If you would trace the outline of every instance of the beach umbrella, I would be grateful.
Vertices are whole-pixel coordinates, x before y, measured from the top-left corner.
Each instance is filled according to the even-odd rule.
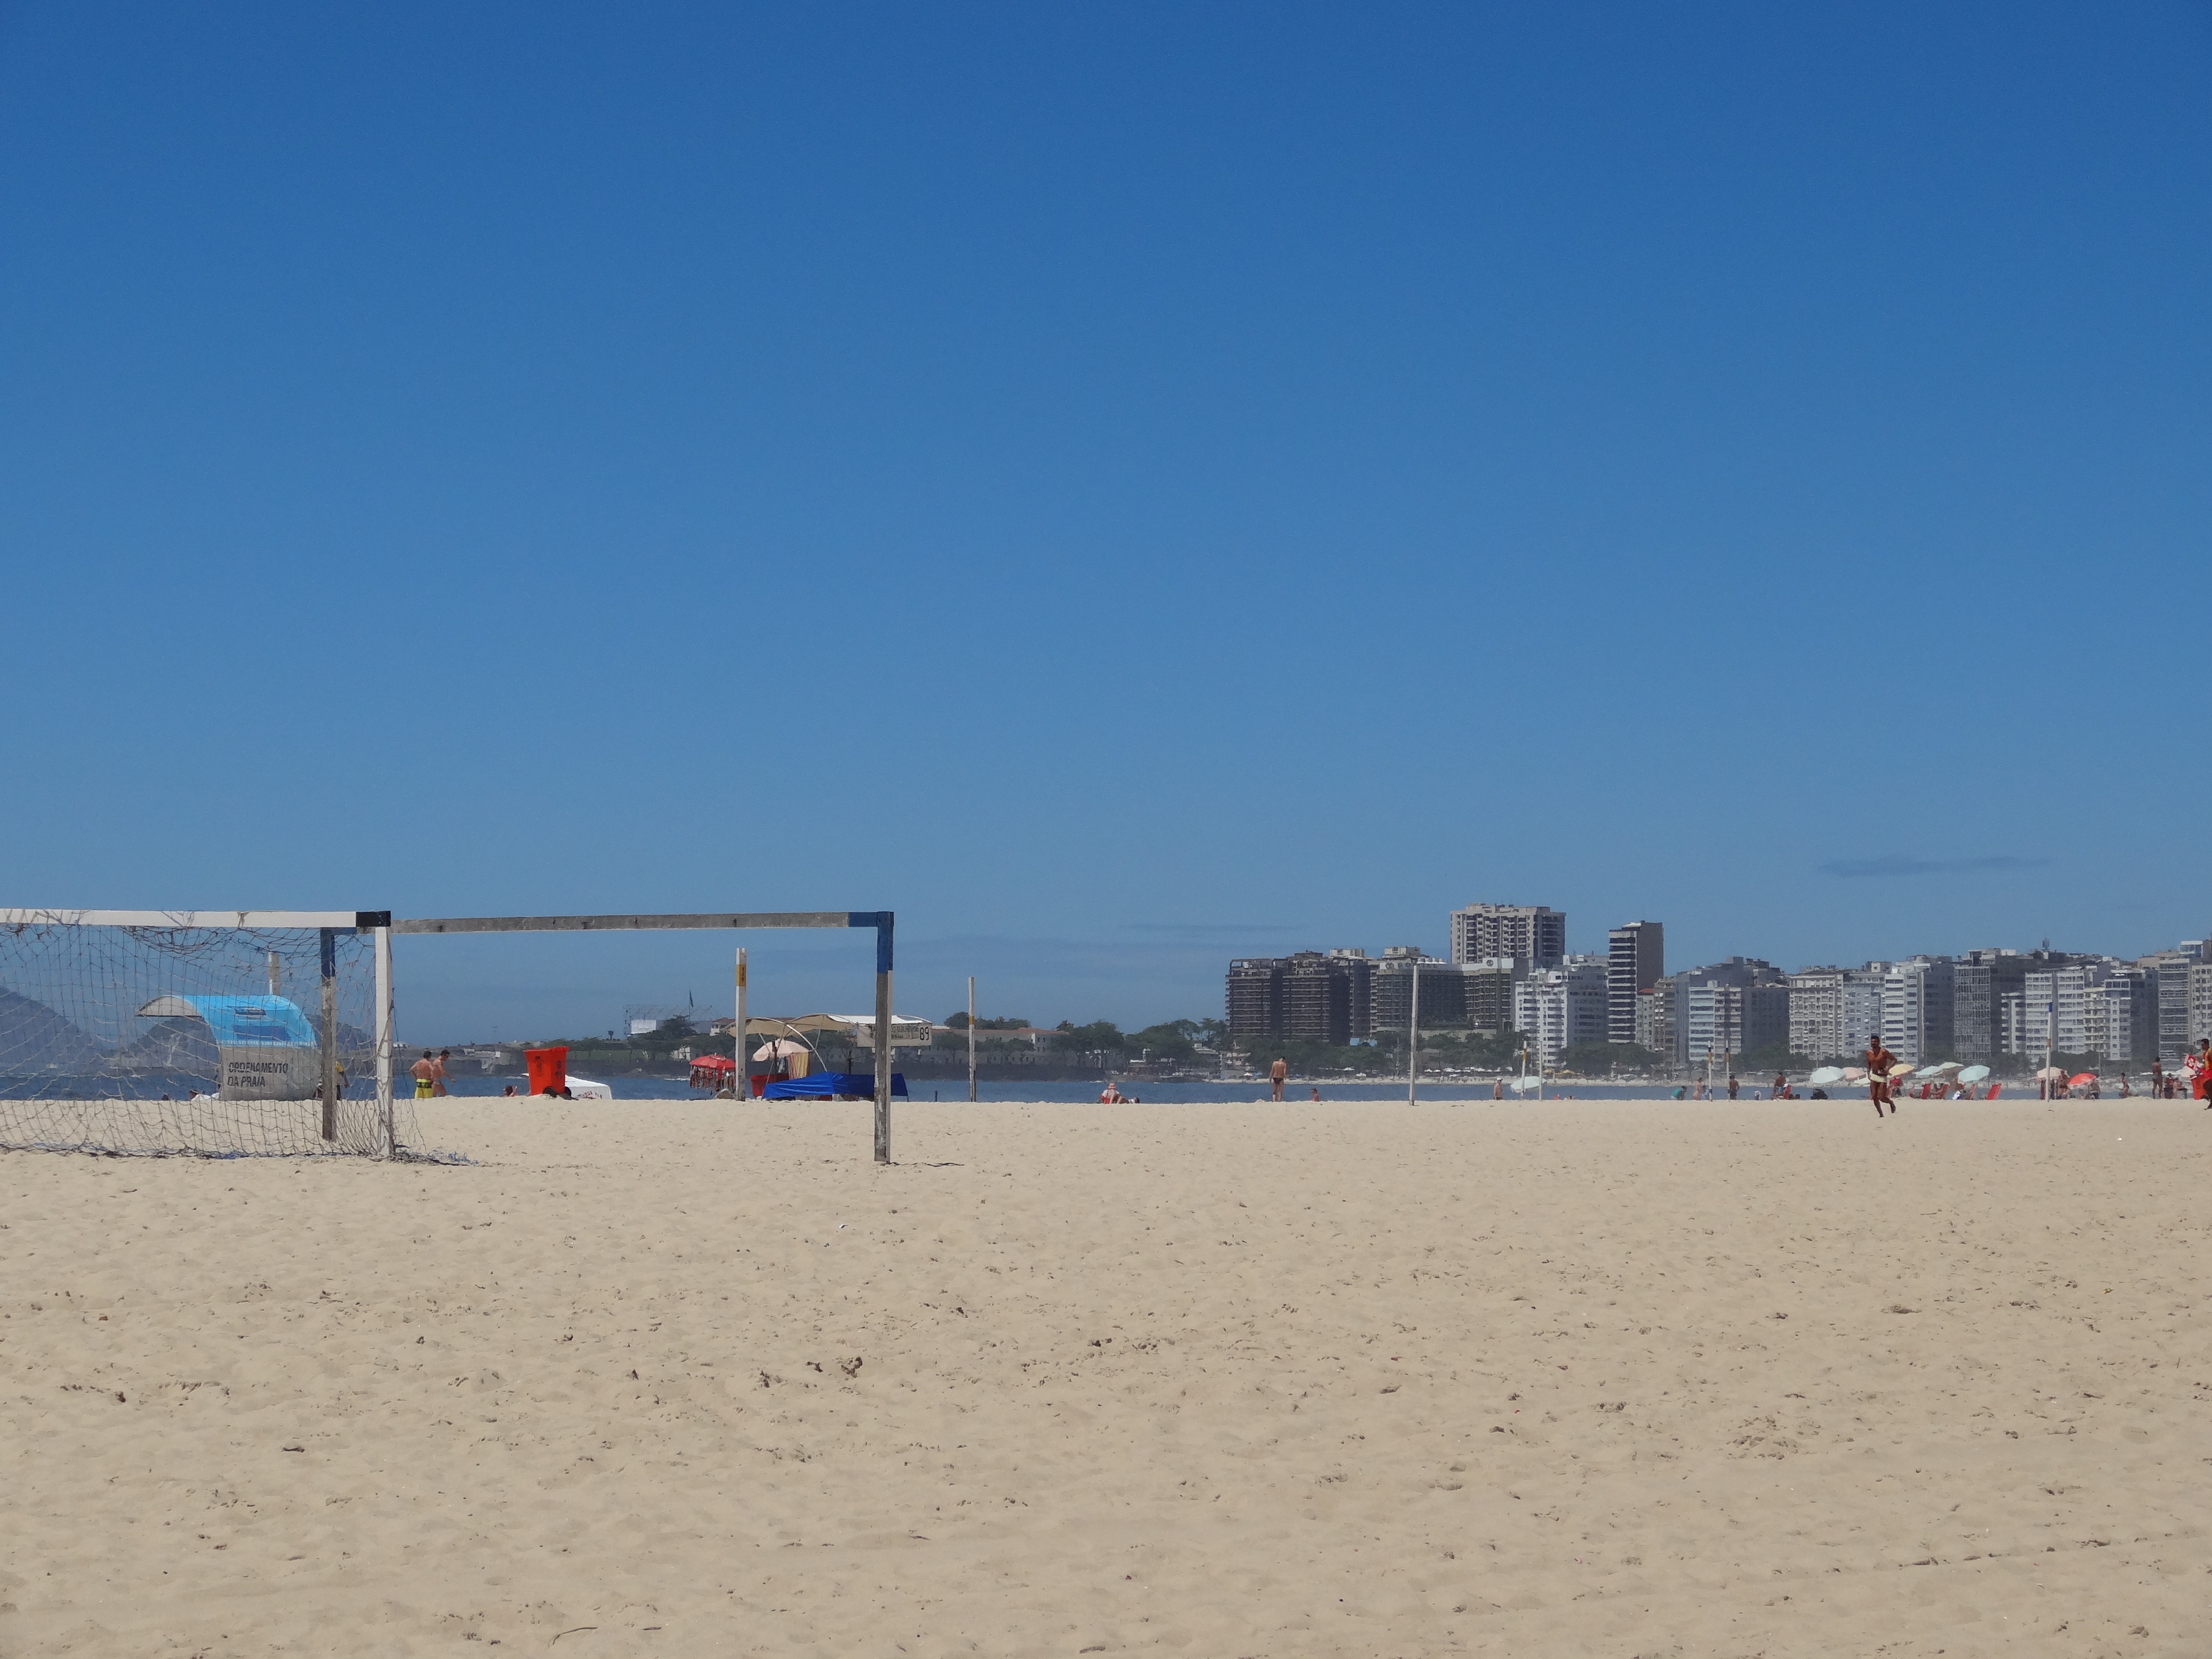
[[[1963,1083],[1977,1083],[1986,1079],[1990,1074],[1990,1067],[1978,1064],[1968,1067],[1960,1072],[1959,1080]]]
[[[2053,1066],[2045,1066],[2036,1071],[2033,1075],[2037,1080],[2051,1080],[2063,1079],[2065,1075],[2062,1069]]]
[[[2097,1081],[2098,1074],[2093,1072],[2084,1072],[2075,1075],[2067,1079],[2069,1086],[2081,1086]]]
[[[1845,1080],[1855,1082],[1864,1079],[1867,1074],[1863,1068],[1853,1066],[1843,1067],[1843,1075]]]
[[[751,1058],[756,1060],[769,1060],[793,1057],[805,1051],[803,1042],[784,1038],[779,1038],[763,1044],[752,1053]]]
[[[1954,1060],[1937,1063],[1921,1068],[1915,1075],[1923,1078],[1934,1078],[1960,1071],[1963,1064]]]
[[[1540,1088],[1543,1080],[1540,1076],[1533,1075],[1506,1079],[1505,1087],[1517,1092]]]
[[[1825,1086],[1843,1081],[1845,1074],[1842,1067],[1829,1066],[1818,1068],[1810,1074],[1807,1080],[1810,1086]]]
[[[1891,1066],[1884,1075],[1893,1081],[1912,1075],[1911,1068],[1901,1061]]]

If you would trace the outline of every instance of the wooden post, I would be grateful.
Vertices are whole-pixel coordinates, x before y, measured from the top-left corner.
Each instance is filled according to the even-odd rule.
[[[977,1101],[976,1022],[975,978],[970,975],[968,978],[968,1099],[972,1103]]]
[[[378,1129],[380,1155],[389,1158],[395,1150],[392,1097],[393,990],[390,927],[386,925],[374,928],[374,1012]]]
[[[890,1162],[891,1035],[892,1009],[892,919],[890,912],[878,913],[875,1024],[876,1076],[875,1079],[874,1156],[876,1163],[887,1164]]]
[[[322,1087],[321,1138],[327,1142],[336,1139],[337,1106],[337,1065],[335,930],[326,927],[319,930]]]
[[[1417,948],[1412,969],[1409,1008],[1407,1098],[1409,1105],[1416,1103],[1418,1066],[1419,955]]]
[[[738,1066],[733,1077],[732,1097],[738,1102],[748,1102],[751,1099],[748,1026],[748,980],[746,948],[740,946],[735,951],[735,1012],[736,1027],[733,1055]]]

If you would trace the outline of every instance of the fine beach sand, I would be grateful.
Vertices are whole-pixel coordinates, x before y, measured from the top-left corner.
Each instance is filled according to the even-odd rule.
[[[1913,1103],[1880,1125],[1865,1103],[897,1107],[892,1169],[869,1162],[868,1106],[425,1102],[425,1139],[480,1159],[472,1168],[0,1155],[1,1654],[532,1654],[1118,1655],[2203,1655],[2212,1644],[2212,1115],[2185,1103]]]

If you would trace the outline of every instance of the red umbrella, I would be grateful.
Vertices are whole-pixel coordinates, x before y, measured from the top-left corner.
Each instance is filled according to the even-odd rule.
[[[2068,1079],[2068,1086],[2081,1086],[2097,1081],[2098,1074],[2093,1072],[2084,1072],[2075,1075]]]
[[[735,1070],[735,1061],[729,1057],[718,1054],[708,1054],[694,1059],[690,1063],[693,1069]]]

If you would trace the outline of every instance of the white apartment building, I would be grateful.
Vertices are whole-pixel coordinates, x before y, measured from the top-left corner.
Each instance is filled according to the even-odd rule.
[[[1836,1059],[1851,1052],[1843,1042],[1842,994],[1844,975],[1841,969],[1813,968],[1789,976],[1790,1050],[1819,1061]]]
[[[1917,1067],[1928,1054],[1929,975],[1923,967],[1915,964],[1899,964],[1885,974],[1881,991],[1881,1032],[1883,1044],[1904,1064]]]
[[[1534,1058],[1547,1070],[1556,1067],[1565,1050],[1577,1044],[1607,1041],[1608,1012],[1607,958],[1602,957],[1572,957],[1562,967],[1531,972],[1514,985],[1514,1025],[1528,1039]]]
[[[2109,971],[2104,965],[2094,964],[2028,973],[2025,975],[2018,1023],[2017,1046],[2006,1049],[2009,1053],[2103,1054],[2107,1024],[2101,986]]]
[[[1839,994],[1839,1045],[1837,1054],[1846,1059],[1863,1054],[1882,1031],[1884,989],[1889,964],[1877,963],[1861,969],[1846,971]]]
[[[1634,1042],[1665,1060],[1671,1060],[1675,1052],[1674,1022],[1674,1001],[1670,988],[1663,985],[1637,995],[1635,1008]]]
[[[2098,989],[2097,1001],[2101,1016],[2094,1051],[2109,1063],[2148,1062],[2160,1053],[2160,976],[2154,971],[2131,966],[2112,969]]]

